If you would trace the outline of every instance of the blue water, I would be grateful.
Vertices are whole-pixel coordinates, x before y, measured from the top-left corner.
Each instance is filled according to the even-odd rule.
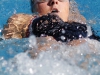
[[[12,15],[18,13],[24,13],[31,14],[30,0],[0,0],[0,28],[2,29],[4,25],[5,24],[6,24],[7,19]]]
[[[31,38],[26,38],[24,39],[14,39],[4,40],[0,41],[0,75],[100,75],[100,50],[100,42],[93,40],[86,39],[87,42],[80,45],[76,47],[71,47],[69,46],[56,44],[56,46],[59,46],[59,49],[57,50],[51,46],[51,48],[47,49],[47,51],[40,52],[40,53],[34,60],[30,58],[30,55],[26,52],[29,51],[31,49],[31,45],[35,47],[37,47],[37,45],[35,45],[36,40]],[[21,13],[32,14],[30,4],[30,0],[1,0],[0,3],[0,30],[2,30],[4,25],[6,24],[8,18],[13,14],[17,13]],[[100,10],[99,12],[100,4],[99,6],[100,0],[90,1],[92,0],[76,0],[76,1],[78,4],[79,9],[81,13],[81,14],[85,16],[87,20],[87,22],[94,30],[96,35],[99,36],[100,36],[100,14],[99,16]],[[34,49],[33,52],[35,51],[36,52],[38,50]],[[31,43],[30,41],[31,39]]]
[[[79,1],[81,0],[76,0],[78,4],[81,14],[83,14],[87,20],[87,22],[91,25],[95,32],[95,35],[100,36],[100,4],[99,6],[100,0],[90,1],[92,0],[83,0]],[[92,24],[91,22],[92,20]]]

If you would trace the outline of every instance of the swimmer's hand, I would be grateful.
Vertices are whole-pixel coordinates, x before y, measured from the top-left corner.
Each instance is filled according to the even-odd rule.
[[[77,22],[73,22],[71,23],[65,22],[64,25],[59,32],[59,39],[65,42],[69,42],[73,40],[78,40],[80,38],[86,38],[87,36],[87,26],[84,24],[82,24]]]
[[[45,15],[41,17],[37,18],[34,20],[33,19],[32,26],[32,33],[36,35],[37,37],[49,35],[50,36],[56,36],[56,33],[58,33],[58,31],[61,27],[62,25],[63,27],[64,23],[61,18],[60,19],[57,15],[51,14],[47,14],[49,15]]]
[[[32,33],[38,37],[43,36],[52,36],[58,41],[67,42],[81,38],[83,38],[87,36],[87,28],[85,24],[81,24],[76,22],[69,23],[67,21],[66,23],[61,20],[57,15],[47,14],[49,15],[45,15],[34,20],[32,24]]]

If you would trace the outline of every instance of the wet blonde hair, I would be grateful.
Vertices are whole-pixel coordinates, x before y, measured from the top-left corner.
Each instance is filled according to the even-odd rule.
[[[84,24],[86,23],[86,18],[85,20],[84,16],[81,15],[78,9],[77,2],[76,4],[75,0],[69,0],[70,7],[69,8],[69,13],[68,22],[78,22]],[[36,10],[37,6],[35,1],[37,0],[32,0],[33,5],[34,9],[33,10],[35,14],[36,12]]]
[[[21,13],[19,14],[15,14],[8,19],[7,24],[7,26],[6,24],[2,32],[5,38],[5,39],[14,38],[22,38],[26,37],[26,32],[28,28],[28,24],[29,26],[31,19],[34,17],[31,15]]]

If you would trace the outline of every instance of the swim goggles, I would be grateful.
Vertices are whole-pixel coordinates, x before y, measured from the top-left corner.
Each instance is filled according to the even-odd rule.
[[[41,2],[39,3],[44,2],[48,2],[52,0],[35,0],[34,3]],[[59,0],[57,1],[64,2],[69,1],[67,0]]]

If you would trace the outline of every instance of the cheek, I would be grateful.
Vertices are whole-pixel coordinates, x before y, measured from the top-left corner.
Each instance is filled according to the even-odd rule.
[[[65,3],[63,7],[65,7],[64,11],[67,13],[69,12],[69,3],[66,3],[66,5]]]
[[[58,6],[60,7],[58,7],[61,11],[64,15],[65,14],[69,13],[69,3],[68,2],[66,3],[60,3],[62,4]]]
[[[43,15],[47,13],[48,13],[49,9],[50,8],[46,5],[48,4],[38,4],[37,6],[37,10],[39,13],[39,14]]]
[[[68,18],[69,14],[69,4],[68,3],[62,6],[66,8],[63,9],[63,14],[65,15],[62,15],[66,18]]]
[[[59,7],[61,10],[61,12],[59,16],[64,20],[62,21],[67,21],[68,20],[69,12],[69,4],[67,3],[64,4],[64,2],[61,7]],[[62,10],[62,8],[63,8],[63,9]]]
[[[42,11],[43,10],[45,6],[42,4],[38,4],[37,7],[38,12]]]

